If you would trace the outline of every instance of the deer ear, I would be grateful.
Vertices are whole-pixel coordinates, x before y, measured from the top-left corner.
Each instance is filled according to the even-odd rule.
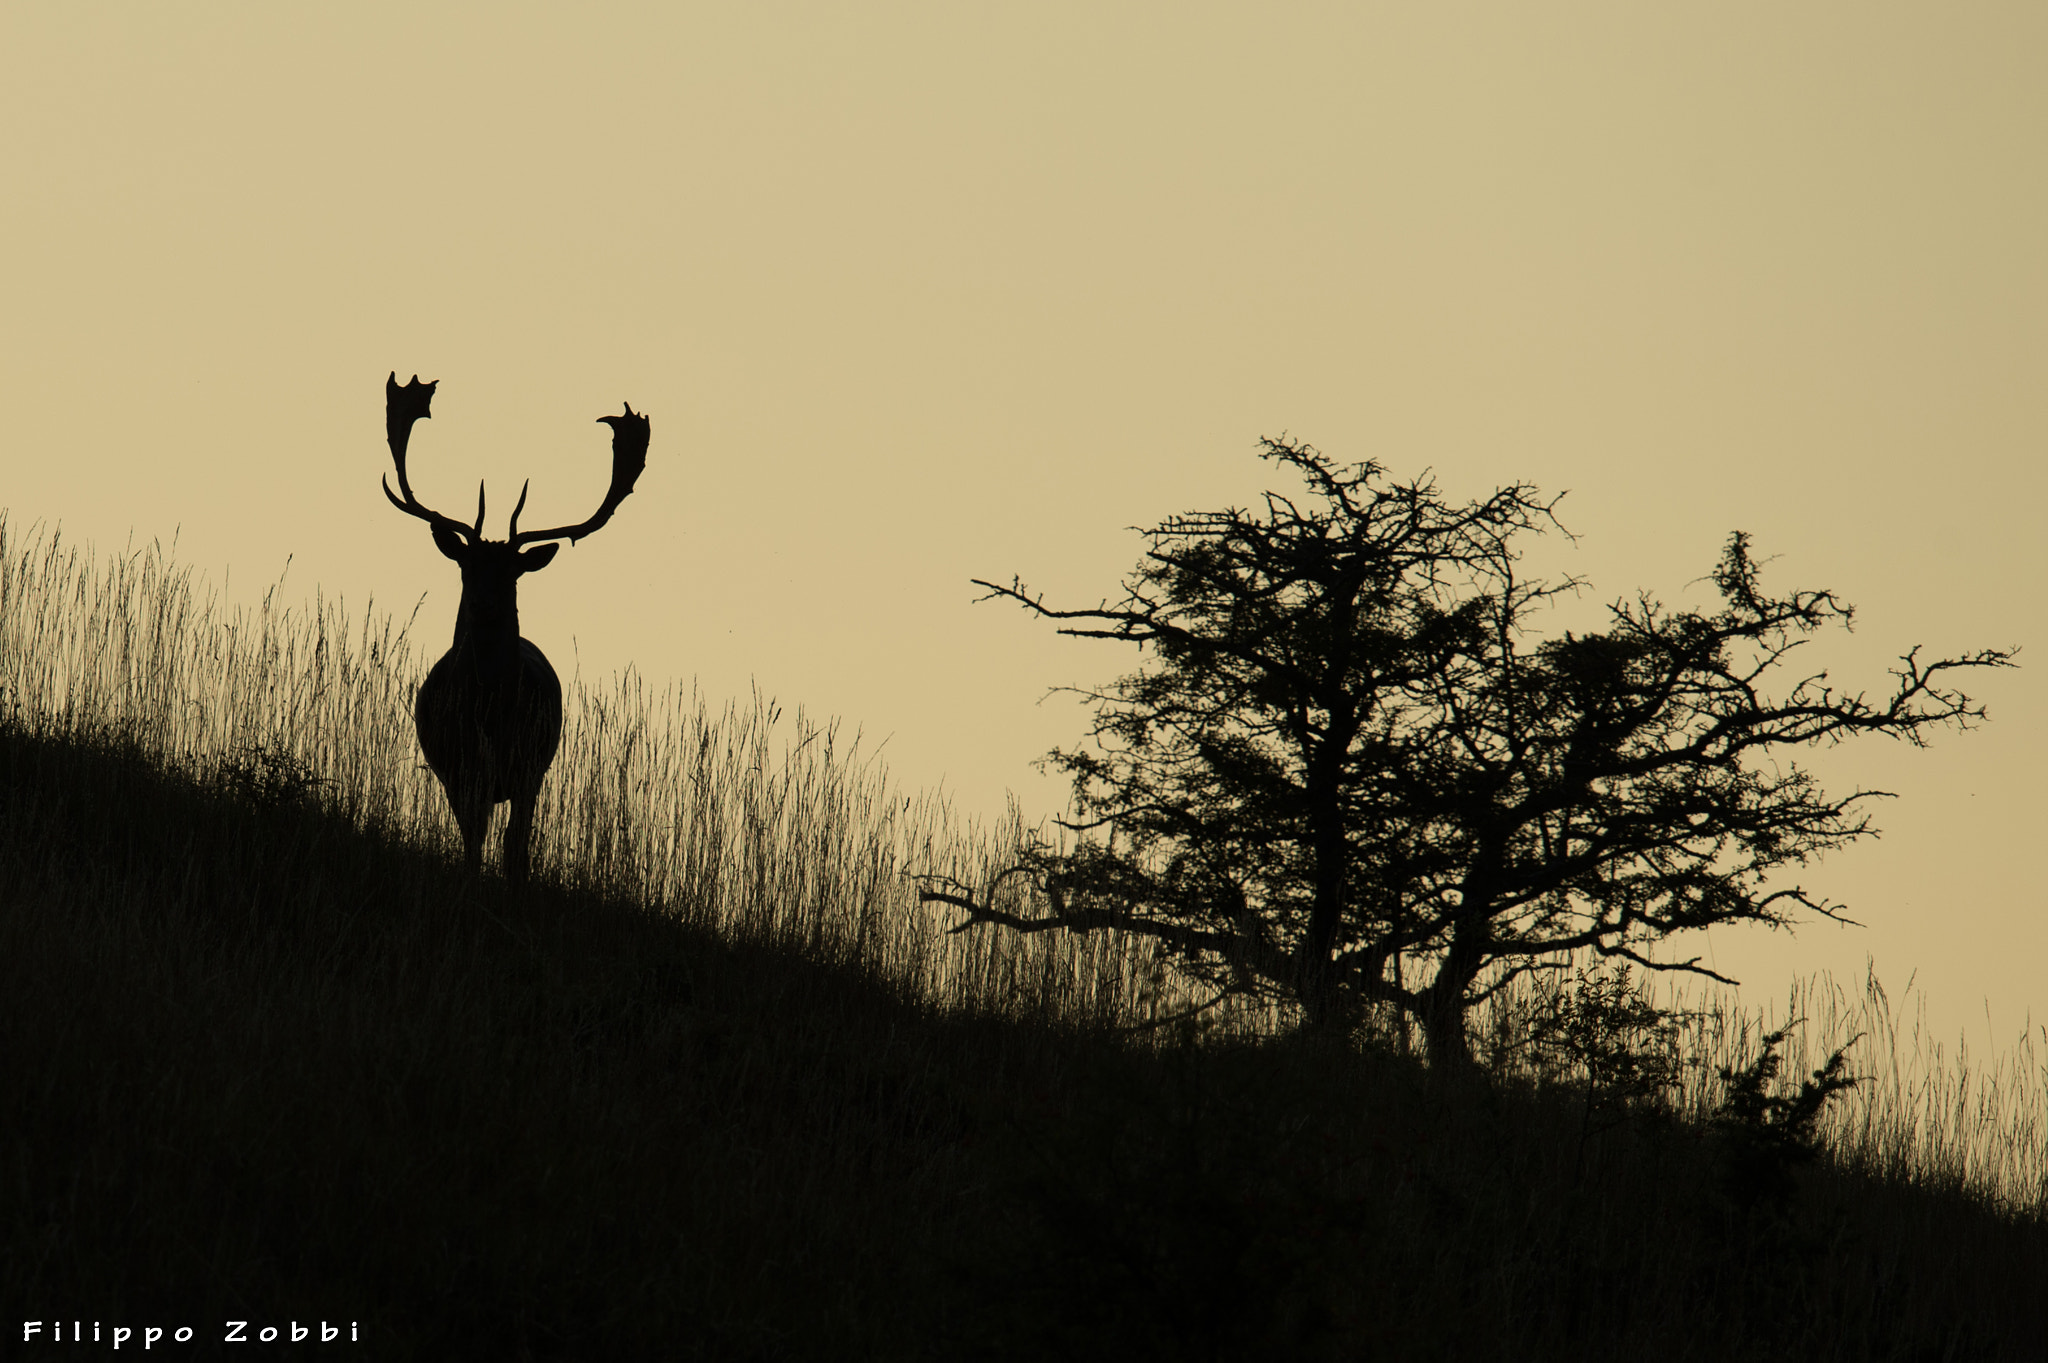
[[[432,526],[432,535],[437,546],[444,555],[452,560],[461,561],[461,542],[454,532],[437,523]]]
[[[550,543],[521,552],[519,556],[519,565],[521,574],[539,571],[552,561],[559,549],[559,544]]]

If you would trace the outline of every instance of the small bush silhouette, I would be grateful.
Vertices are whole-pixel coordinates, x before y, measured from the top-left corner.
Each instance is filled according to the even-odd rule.
[[[1856,1086],[1862,1079],[1843,1074],[1847,1045],[1834,1051],[1825,1065],[1800,1084],[1797,1094],[1767,1092],[1782,1063],[1778,1050],[1796,1021],[1765,1035],[1759,1057],[1741,1069],[1723,1068],[1717,1072],[1729,1086],[1713,1125],[1724,1136],[1723,1190],[1743,1209],[1765,1208],[1782,1213],[1794,1193],[1793,1168],[1813,1160],[1818,1152],[1818,1123],[1830,1098]]]
[[[1583,1089],[1573,1181],[1582,1173],[1586,1148],[1590,1139],[1623,1123],[1632,1110],[1666,1111],[1671,1094],[1686,1072],[1685,1041],[1694,1015],[1661,1008],[1625,966],[1608,975],[1578,970],[1574,989],[1557,993],[1540,1005],[1531,1030],[1531,1044],[1540,1065],[1554,1080]]]
[[[318,776],[307,763],[282,748],[263,744],[248,744],[234,750],[221,759],[214,774],[214,787],[230,798],[260,809],[307,807],[315,801],[318,790],[334,786],[334,781]]]

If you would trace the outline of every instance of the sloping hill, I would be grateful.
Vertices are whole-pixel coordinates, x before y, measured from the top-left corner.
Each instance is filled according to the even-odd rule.
[[[1714,1139],[1680,1122],[1635,1119],[1590,1141],[1568,1096],[1483,1077],[1435,1078],[1402,1056],[1278,1041],[1147,1044],[1045,1023],[949,1016],[851,967],[723,940],[628,904],[545,887],[522,899],[329,817],[286,775],[255,769],[210,784],[165,774],[119,743],[60,743],[0,729],[0,1052],[9,1098],[0,1121],[0,1284],[13,1356],[65,1356],[54,1325],[196,1332],[174,1357],[230,1356],[225,1324],[352,1331],[350,1356],[381,1359],[1333,1358],[2038,1359],[2048,1356],[2048,1231],[1960,1199],[1811,1168],[1781,1210],[1730,1197]]]

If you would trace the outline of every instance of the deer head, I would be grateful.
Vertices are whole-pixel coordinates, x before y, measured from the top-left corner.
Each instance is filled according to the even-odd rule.
[[[595,514],[579,524],[521,532],[517,527],[531,481],[523,485],[506,542],[484,538],[485,489],[481,480],[475,524],[469,526],[420,503],[410,487],[406,461],[411,429],[417,420],[431,417],[430,406],[438,381],[422,383],[416,374],[408,385],[398,385],[394,371],[387,381],[387,434],[400,490],[394,494],[387,478],[382,485],[394,507],[429,523],[437,548],[461,567],[464,588],[457,628],[458,646],[466,637],[480,648],[500,653],[517,645],[516,582],[521,575],[543,569],[556,555],[561,538],[574,543],[603,527],[632,490],[645,467],[651,429],[649,419],[626,405],[623,415],[597,418],[613,429],[613,467],[610,488]]]

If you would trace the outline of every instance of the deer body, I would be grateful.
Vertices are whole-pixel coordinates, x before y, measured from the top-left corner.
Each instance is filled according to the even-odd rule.
[[[415,698],[415,721],[422,752],[442,784],[463,838],[467,868],[473,876],[480,871],[484,835],[494,806],[510,800],[512,807],[504,841],[503,864],[508,881],[520,885],[528,876],[534,812],[540,787],[558,747],[563,716],[559,679],[539,647],[519,635],[517,578],[547,566],[560,548],[556,542],[521,548],[537,541],[581,538],[601,527],[632,488],[644,466],[650,424],[643,414],[598,419],[614,427],[614,465],[611,489],[597,515],[577,526],[521,533],[516,526],[527,496],[523,488],[507,542],[483,538],[484,494],[480,484],[476,525],[466,526],[419,504],[409,486],[405,458],[412,423],[425,416],[436,384],[397,385],[394,372],[387,384],[387,429],[403,499],[384,488],[395,507],[430,523],[437,548],[461,566],[463,589],[452,648],[433,666]]]
[[[421,750],[445,789],[464,841],[467,866],[473,875],[480,869],[483,838],[494,806],[510,800],[512,808],[504,839],[503,863],[508,880],[523,881],[528,871],[533,816],[541,783],[559,745],[562,717],[559,679],[540,648],[517,634],[516,619],[506,639],[487,639],[473,629],[466,635],[459,615],[455,645],[432,668],[415,698],[415,719]]]

